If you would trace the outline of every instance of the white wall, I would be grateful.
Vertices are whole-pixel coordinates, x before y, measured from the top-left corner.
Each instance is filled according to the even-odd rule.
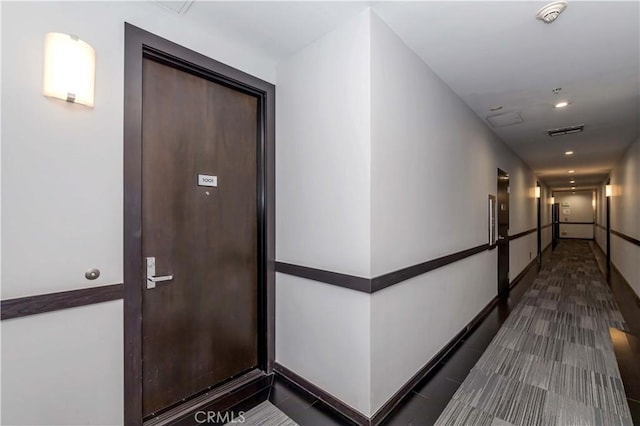
[[[0,3],[2,13],[2,98],[2,299],[122,282],[122,166],[124,43],[124,21],[128,22],[269,81],[274,82],[275,64],[264,55],[237,43],[187,25],[176,15],[151,2],[4,2]],[[122,417],[122,303],[114,302],[83,308],[2,322],[2,422],[14,424],[120,424]],[[95,109],[90,109],[42,96],[42,63],[44,34],[51,31],[75,34],[95,47],[97,59]],[[96,281],[85,281],[84,272],[91,267],[99,267],[103,275]],[[24,401],[28,401],[30,409],[24,411]]]
[[[367,11],[279,64],[277,69],[276,230],[276,258],[280,261],[370,278],[370,150],[369,15]],[[276,360],[280,363],[366,415],[370,414],[369,314],[370,295],[364,293],[294,277],[278,274],[276,278]]]
[[[619,163],[615,166],[610,175],[612,188],[611,207],[611,229],[640,240],[640,138],[630,146]],[[640,247],[613,234],[611,234],[611,261],[640,297]]]
[[[585,224],[563,224],[563,222],[594,222],[595,212],[593,204],[593,199],[594,195],[593,191],[575,191],[575,195],[573,192],[555,192],[555,202],[560,204],[560,238],[569,238],[594,239],[594,226]],[[568,207],[563,205],[563,203],[568,203]],[[565,214],[566,210],[569,214]]]
[[[373,14],[371,26],[371,129],[372,160],[371,181],[371,223],[372,271],[375,276],[454,252],[487,243],[487,196],[497,192],[497,167],[510,174],[510,235],[536,228],[535,176],[399,38],[380,18]],[[476,315],[497,293],[496,250],[476,255],[446,267],[435,270],[373,294],[371,317],[372,413],[378,409]],[[536,233],[531,233],[510,243],[511,280],[537,255]]]
[[[349,274],[369,277],[371,273],[370,258],[370,136],[369,19],[366,11],[281,63],[277,67],[276,219],[278,260]]]
[[[122,300],[3,321],[2,322],[2,424],[11,425],[21,424],[72,425],[117,425],[123,423],[122,408],[123,371],[122,360],[123,347],[122,330]]]

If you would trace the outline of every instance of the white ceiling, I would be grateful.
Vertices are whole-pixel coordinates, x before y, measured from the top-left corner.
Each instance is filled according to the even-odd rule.
[[[518,111],[525,122],[492,129],[539,175],[541,180],[556,189],[569,189],[569,176],[575,178],[578,189],[598,185],[621,156],[627,146],[638,138],[640,131],[640,1],[570,1],[568,7],[555,23],[545,24],[535,19],[536,11],[548,2],[509,1],[433,2],[240,2],[211,2],[196,0],[182,17],[203,28],[226,34],[269,55],[277,62],[308,45],[367,7],[371,7],[442,79],[489,127],[486,116]],[[584,123],[584,133],[553,137],[547,135],[546,130]],[[556,109],[553,105],[563,99],[571,103],[565,109]],[[569,158],[563,154],[568,149],[576,153]],[[551,92],[557,86],[563,88],[558,95]],[[501,110],[492,113],[489,108],[503,106]],[[572,176],[567,173],[570,168],[576,171]]]

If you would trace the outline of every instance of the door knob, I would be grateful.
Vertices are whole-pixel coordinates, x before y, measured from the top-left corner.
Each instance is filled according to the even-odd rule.
[[[146,257],[146,288],[151,289],[155,288],[157,282],[161,282],[173,280],[174,277],[173,274],[162,276],[155,276],[155,257]]]

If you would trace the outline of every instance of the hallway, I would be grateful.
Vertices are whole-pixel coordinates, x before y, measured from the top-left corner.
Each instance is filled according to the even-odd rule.
[[[578,240],[562,240],[552,254],[544,259],[540,271],[531,270],[511,292],[509,299],[501,302],[476,329],[425,379],[383,424],[390,425],[497,425],[567,424],[578,425],[632,425],[633,421],[628,404],[639,405],[633,400],[627,401],[608,327],[629,331],[608,284],[599,267],[589,242]],[[322,402],[308,399],[277,378],[268,399],[299,425],[345,424],[322,406]]]
[[[495,418],[512,424],[632,424],[629,410],[609,333],[609,327],[628,330],[587,242],[567,240],[561,242],[552,255],[544,264],[533,285],[510,315],[488,348],[462,384],[436,424],[492,424]]]

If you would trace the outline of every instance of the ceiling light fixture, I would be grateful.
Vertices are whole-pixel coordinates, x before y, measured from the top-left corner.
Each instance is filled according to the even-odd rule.
[[[557,87],[557,88],[552,89],[552,91],[554,94],[558,94],[562,89],[561,87]]]
[[[567,151],[566,150],[565,155],[573,155],[574,153],[574,151]]]
[[[565,10],[567,6],[567,2],[563,0],[550,3],[543,7],[537,12],[536,17],[537,19],[542,21],[546,24],[549,24],[555,21],[561,13]]]
[[[556,104],[555,103],[555,108],[563,108],[567,106],[568,106],[569,103],[567,101],[564,101],[560,102]]]
[[[575,170],[569,170],[568,173],[571,174],[575,173]]]
[[[502,106],[498,106],[494,107],[492,107],[491,106],[490,111],[497,111],[502,109],[504,107]]]
[[[574,184],[575,182],[575,180],[570,180],[570,184]]]
[[[572,191],[573,190],[577,188],[574,186],[571,187]]]

